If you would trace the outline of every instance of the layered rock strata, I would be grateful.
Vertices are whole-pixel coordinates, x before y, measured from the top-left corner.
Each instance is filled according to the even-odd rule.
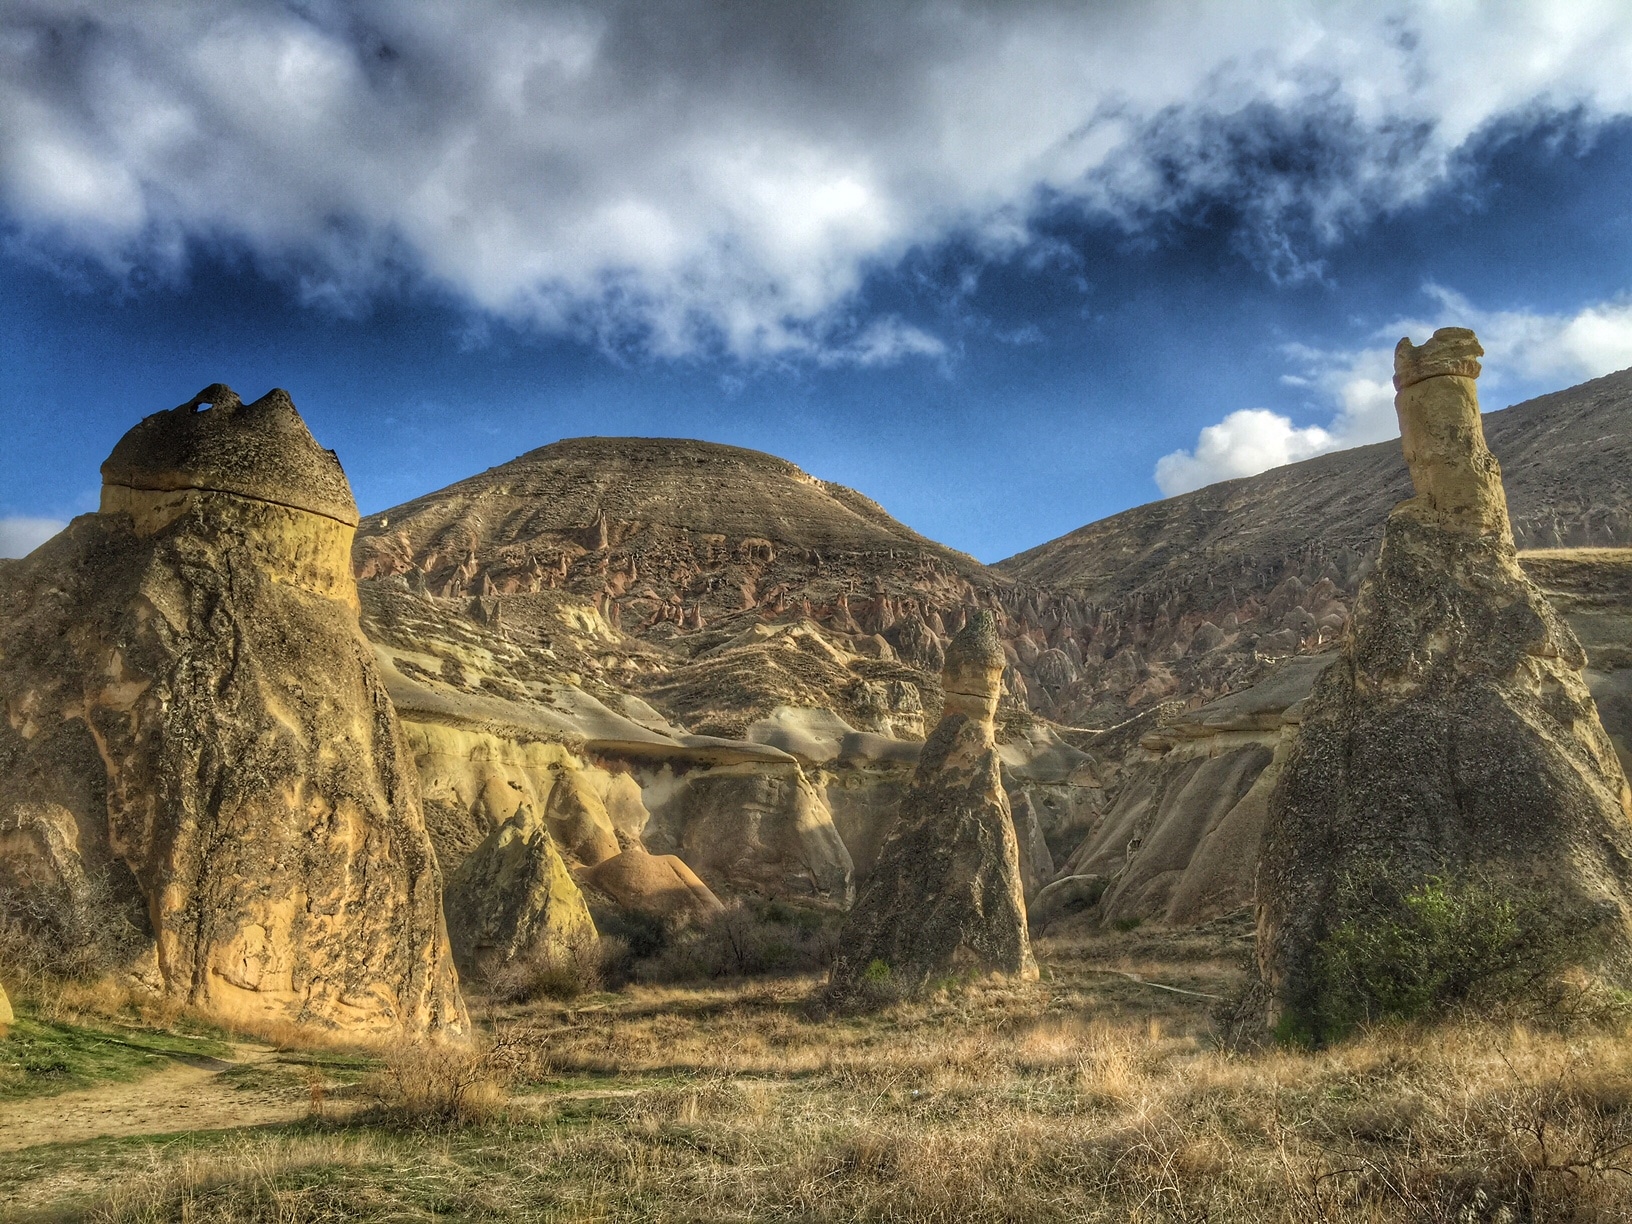
[[[1004,658],[991,616],[977,613],[947,647],[942,678],[944,705],[941,720],[923,747],[910,789],[840,937],[843,960],[833,969],[832,988],[841,995],[878,963],[909,988],[920,988],[935,974],[965,969],[1035,978],[1037,968],[1030,949],[1019,851],[993,730]]]
[[[218,384],[176,409],[145,418],[122,439],[105,465],[102,505],[10,571],[0,626],[0,703],[0,891],[36,897],[35,911],[89,927],[108,943],[108,956],[178,997],[233,1023],[304,1022],[361,1031],[459,1034],[467,1025],[442,919],[440,874],[422,816],[416,770],[357,617],[349,550],[358,515],[339,462],[315,442],[281,389],[249,405]]]
[[[1574,634],[1518,564],[1497,462],[1485,445],[1475,386],[1482,350],[1469,330],[1442,329],[1420,348],[1403,339],[1396,353],[1396,407],[1415,494],[1390,514],[1377,567],[1361,587],[1351,628],[1337,661],[1323,672],[1303,710],[1299,735],[1272,794],[1257,876],[1259,970],[1271,1017],[1313,1023],[1321,1008],[1323,939],[1347,922],[1371,922],[1369,905],[1385,892],[1397,898],[1432,877],[1476,881],[1541,912],[1539,942],[1566,940],[1575,959],[1622,981],[1632,965],[1632,830],[1627,783],[1581,672],[1586,659]]]

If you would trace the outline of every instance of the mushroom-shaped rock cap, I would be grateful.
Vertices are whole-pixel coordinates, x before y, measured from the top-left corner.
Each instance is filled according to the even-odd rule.
[[[954,636],[945,651],[945,671],[952,672],[970,667],[1002,670],[1006,657],[996,629],[995,617],[990,611],[977,611],[970,616],[964,628]]]
[[[348,482],[335,453],[318,446],[285,390],[275,389],[248,406],[227,386],[215,383],[181,406],[145,417],[120,440],[101,469],[104,483],[154,491],[193,489],[217,491],[263,500],[322,515],[355,527],[360,517]]]
[[[1435,331],[1430,339],[1420,346],[1414,346],[1408,337],[1402,337],[1396,348],[1394,384],[1397,391],[1433,377],[1451,375],[1477,379],[1482,371],[1478,358],[1485,354],[1472,329],[1446,326]]]

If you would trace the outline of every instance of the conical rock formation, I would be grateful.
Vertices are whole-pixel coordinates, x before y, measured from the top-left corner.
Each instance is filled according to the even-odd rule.
[[[1577,639],[1518,565],[1497,463],[1485,445],[1475,387],[1482,352],[1471,330],[1442,329],[1420,348],[1403,339],[1396,353],[1396,408],[1416,496],[1398,505],[1388,520],[1379,564],[1361,588],[1341,655],[1319,678],[1303,712],[1301,730],[1272,796],[1257,878],[1260,987],[1270,1021],[1322,1034],[1342,1025],[1335,996],[1336,936],[1370,938],[1402,916],[1401,900],[1428,887],[1454,904],[1464,883],[1488,899],[1488,918],[1513,932],[1468,931],[1485,948],[1465,967],[1435,963],[1417,988],[1432,993],[1491,984],[1455,979],[1482,969],[1545,974],[1569,961],[1626,981],[1632,938],[1632,840],[1627,783],[1580,672],[1585,661]],[[1475,908],[1432,918],[1445,934],[1458,923],[1482,925]]]
[[[924,745],[913,781],[875,866],[845,924],[841,940],[843,960],[835,966],[831,986],[840,996],[879,963],[906,988],[919,989],[935,974],[966,968],[1034,978],[1038,973],[1029,942],[1018,845],[994,739],[994,721],[1005,658],[990,612],[978,612],[946,648],[943,674],[944,706],[942,719]]]
[[[445,907],[451,943],[458,964],[464,972],[491,971],[518,959],[572,951],[595,943],[597,932],[584,900],[546,826],[530,809],[524,808],[491,832],[446,880]]]
[[[231,1022],[301,1021],[360,1031],[460,1033],[468,1026],[442,921],[440,872],[424,826],[416,772],[358,620],[349,560],[357,513],[337,458],[316,444],[284,391],[246,405],[220,384],[174,410],[145,418],[119,443],[105,466],[102,505],[10,571],[0,624],[0,894],[31,896],[42,939],[103,941],[102,965],[130,969],[172,994]]]

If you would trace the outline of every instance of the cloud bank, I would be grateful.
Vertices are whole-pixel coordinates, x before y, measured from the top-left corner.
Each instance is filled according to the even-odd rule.
[[[1166,454],[1156,463],[1154,478],[1165,497],[1325,453],[1398,436],[1392,381],[1394,344],[1403,334],[1420,343],[1439,326],[1472,326],[1487,351],[1480,383],[1486,392],[1500,393],[1504,385],[1544,383],[1565,386],[1632,366],[1632,301],[1599,302],[1572,314],[1480,310],[1457,292],[1432,284],[1424,289],[1435,308],[1426,316],[1400,319],[1376,331],[1377,345],[1347,351],[1323,351],[1299,345],[1288,346],[1287,356],[1302,372],[1286,375],[1286,382],[1311,389],[1335,409],[1329,424],[1296,427],[1288,416],[1262,409],[1239,410],[1201,431],[1195,449]]]
[[[1632,111],[1632,9],[1621,0],[1487,6],[1452,0],[1297,0],[826,4],[681,1],[663,4],[392,0],[214,3],[209,0],[11,0],[0,13],[0,205],[11,242],[44,258],[90,257],[118,273],[178,275],[198,243],[245,253],[310,299],[350,310],[384,289],[428,284],[491,316],[661,355],[874,362],[938,354],[937,338],[854,308],[867,276],[951,235],[997,253],[1027,245],[1038,209],[1075,206],[1135,228],[1160,218],[1219,208],[1234,217],[1238,244],[1270,275],[1296,277],[1353,224],[1422,197],[1455,173],[1459,154],[1494,124],[1569,112],[1586,125]],[[1311,444],[1297,430],[1276,444],[1259,425],[1236,420],[1232,433],[1295,449]]]
[[[0,518],[0,558],[17,558],[25,556],[65,527],[67,523],[48,518],[9,516]]]

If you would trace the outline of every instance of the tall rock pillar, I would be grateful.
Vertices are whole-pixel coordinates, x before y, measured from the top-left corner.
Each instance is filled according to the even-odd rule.
[[[170,994],[233,1023],[301,1022],[359,1032],[458,1033],[468,1027],[442,919],[440,872],[423,821],[416,770],[357,618],[349,550],[359,516],[335,454],[318,447],[286,393],[278,389],[249,405],[219,384],[177,408],[147,417],[124,435],[103,467],[102,506],[30,556],[0,596],[0,705],[0,888],[39,896],[35,913],[65,915],[46,940],[122,934],[86,965],[124,963]]]
[[[1488,987],[1503,974],[1550,973],[1567,962],[1624,983],[1632,966],[1632,814],[1627,783],[1581,675],[1585,657],[1574,635],[1518,565],[1498,463],[1485,444],[1475,389],[1483,350],[1467,329],[1445,328],[1420,347],[1402,339],[1396,353],[1396,406],[1415,495],[1395,508],[1387,522],[1379,564],[1362,585],[1340,656],[1321,676],[1305,708],[1300,734],[1272,796],[1257,875],[1259,993],[1272,1024],[1286,1021],[1319,1037],[1339,1029],[1385,999],[1345,1000],[1341,943],[1415,921],[1405,899],[1436,888],[1472,909],[1438,915],[1442,936],[1486,907],[1494,925],[1513,924],[1504,944],[1492,931],[1473,934],[1490,945],[1466,966],[1435,965],[1420,988],[1451,996]],[[1490,957],[1488,981],[1465,981],[1464,971],[1480,974],[1479,956]]]
[[[934,975],[963,968],[1035,978],[1038,971],[1030,948],[1017,842],[995,742],[994,723],[1005,659],[990,612],[976,613],[946,649],[942,678],[945,701],[942,718],[924,746],[913,781],[875,866],[847,920],[841,939],[842,962],[834,968],[832,987],[841,994],[878,962],[910,988],[920,988]]]

